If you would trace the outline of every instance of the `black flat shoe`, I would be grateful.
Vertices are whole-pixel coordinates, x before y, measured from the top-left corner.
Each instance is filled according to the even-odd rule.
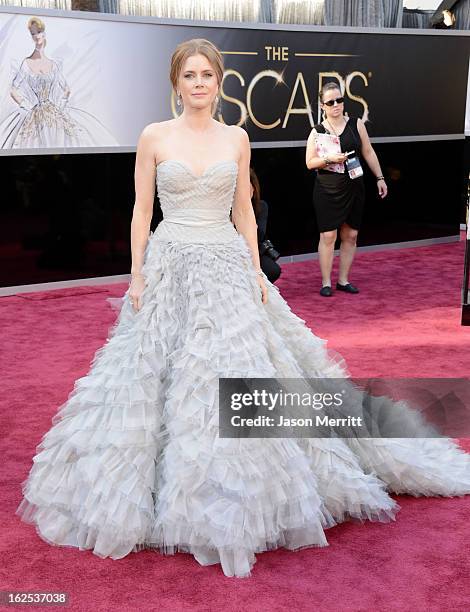
[[[321,290],[320,291],[320,295],[324,297],[331,297],[333,294],[332,290],[330,286],[323,286]]]
[[[342,291],[347,292],[352,294],[356,294],[360,291],[354,286],[350,283],[345,284],[347,285],[342,285],[338,283],[336,285],[336,289]]]

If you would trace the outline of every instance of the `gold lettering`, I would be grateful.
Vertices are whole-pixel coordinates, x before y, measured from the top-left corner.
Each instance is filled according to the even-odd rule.
[[[252,80],[248,88],[247,93],[247,106],[249,115],[254,124],[263,129],[272,129],[276,127],[281,123],[279,118],[274,122],[270,124],[265,124],[260,122],[255,116],[253,112],[252,105],[252,95],[255,85],[263,78],[269,77],[275,79],[277,83],[282,82],[282,75],[272,70],[266,70],[258,73]]]
[[[266,51],[266,59],[269,61],[288,61],[288,47],[268,46],[263,47]]]
[[[224,76],[220,91],[220,96],[225,102],[236,105],[240,110],[240,117],[236,125],[240,126],[246,123],[249,117],[257,127],[268,130],[278,127],[281,123],[281,117],[270,123],[264,123],[255,116],[253,109],[253,96],[256,85],[264,78],[273,78],[277,84],[284,83],[282,74],[273,70],[264,70],[255,75],[246,91],[246,101],[227,95],[224,90],[225,79],[232,76],[237,78],[242,88],[246,86],[245,79],[239,71],[233,69],[229,69],[224,72]],[[359,71],[354,71],[343,77],[337,71],[318,72],[319,91],[326,81],[334,80],[337,82],[342,95],[361,104],[363,108],[362,121],[368,121],[369,109],[367,101],[361,96],[353,94],[351,90],[354,78],[359,78],[368,88],[368,79],[366,74]],[[295,114],[307,114],[311,128],[314,124],[312,113],[312,108],[302,72],[298,72],[282,124],[283,129],[287,126],[290,115]],[[278,58],[287,59],[288,47],[265,47],[269,59]],[[176,105],[176,96],[172,90],[170,101],[171,109],[174,118],[178,117],[181,111]],[[293,107],[300,86],[306,106],[297,108]],[[217,118],[221,123],[225,123],[222,113],[218,113]],[[262,109],[276,108],[275,103],[268,106],[261,105]],[[321,110],[318,104],[318,122],[321,122]],[[280,54],[275,55],[279,50]]]
[[[307,114],[310,122],[310,126],[313,127],[314,125],[311,109],[310,103],[307,92],[304,79],[302,74],[300,71],[297,76],[288,106],[287,110],[282,127],[285,128],[287,124],[290,114]],[[301,85],[302,93],[303,94],[306,106],[303,108],[292,108],[295,98],[299,84]]]
[[[240,118],[236,125],[240,126],[246,122],[248,113],[247,114],[247,109],[245,104],[237,99],[232,97],[225,94],[223,88],[223,84],[225,81],[226,77],[232,75],[239,79],[239,80],[243,88],[245,85],[245,81],[242,75],[238,71],[231,69],[229,69],[224,72],[224,76],[220,90],[221,98],[228,102],[230,102],[234,104],[240,108]],[[222,113],[218,113],[218,119],[221,123],[225,123],[223,119]]]
[[[361,103],[364,109],[363,115],[362,117],[363,121],[367,121],[368,119],[369,110],[368,105],[365,99],[359,96],[353,95],[350,90],[350,86],[353,78],[358,77],[362,78],[366,86],[368,86],[368,82],[366,77],[363,73],[358,71],[355,71],[347,75],[346,80],[346,91],[349,98],[358,102]]]

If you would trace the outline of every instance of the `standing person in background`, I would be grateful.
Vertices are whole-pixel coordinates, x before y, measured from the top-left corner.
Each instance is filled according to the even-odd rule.
[[[349,282],[348,277],[356,249],[356,241],[362,218],[365,198],[365,188],[361,170],[351,173],[356,176],[352,179],[346,166],[348,157],[345,153],[354,151],[357,161],[365,160],[376,178],[379,196],[383,199],[387,194],[387,189],[377,156],[372,146],[365,125],[360,118],[350,118],[344,115],[344,98],[337,83],[329,82],[323,86],[319,94],[320,103],[323,113],[323,121],[312,129],[307,142],[306,159],[307,168],[317,170],[313,199],[320,235],[318,250],[322,281],[321,296],[332,297],[331,278],[335,244],[339,227],[341,240],[339,274],[336,289],[355,295],[359,290]],[[322,157],[317,150],[316,139],[322,132],[339,137],[342,153]],[[343,171],[338,171],[338,164],[343,165]],[[336,164],[336,170],[332,170],[332,164]]]
[[[262,270],[266,275],[270,282],[274,283],[280,276],[282,271],[280,266],[270,254],[273,250],[270,244],[266,244],[266,232],[269,209],[267,202],[260,199],[260,186],[258,178],[254,170],[250,167],[250,186],[251,200],[257,225],[258,246],[260,258],[260,265]]]

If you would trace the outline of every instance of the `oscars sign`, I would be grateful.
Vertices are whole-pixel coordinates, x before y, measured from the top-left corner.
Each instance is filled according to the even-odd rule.
[[[320,111],[318,103],[318,92],[327,81],[336,81],[347,100],[358,104],[356,112],[365,122],[368,118],[369,108],[366,98],[355,91],[355,84],[359,83],[363,90],[368,87],[372,75],[370,71],[366,73],[356,70],[342,74],[337,70],[320,71],[316,74],[303,70],[293,70],[288,70],[289,48],[264,46],[266,64],[282,61],[287,62],[282,70],[271,68],[261,69],[252,74],[253,67],[249,65],[245,70],[233,68],[225,69],[221,92],[221,97],[224,102],[222,110],[217,113],[218,121],[244,126],[250,123],[261,130],[286,129],[292,116],[299,115],[304,117],[305,129],[320,121]],[[174,92],[171,97],[171,107],[174,118],[178,114]]]

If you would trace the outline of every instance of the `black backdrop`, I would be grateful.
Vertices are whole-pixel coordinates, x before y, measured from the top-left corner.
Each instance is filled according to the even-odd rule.
[[[135,154],[105,154],[9,157],[1,159],[1,286],[8,286],[67,279],[85,278],[128,273],[130,268],[129,228],[134,198],[133,178]],[[370,173],[366,172],[367,201],[363,227],[358,240],[359,246],[458,235],[464,208],[467,164],[464,160],[464,147],[470,148],[469,140],[381,144],[374,145],[389,185],[389,196],[383,201],[376,196],[376,183]],[[252,163],[260,178],[263,196],[270,208],[268,235],[284,256],[317,251],[318,236],[311,197],[315,175],[304,167],[304,148],[296,148],[252,149]],[[162,218],[157,199],[152,227]]]
[[[253,108],[252,117],[248,117],[247,128],[252,142],[305,141],[311,127],[305,109],[310,104],[314,123],[317,123],[317,94],[321,85],[329,81],[341,81],[345,88],[345,110],[352,116],[362,116],[365,109],[368,113],[368,131],[372,137],[389,137],[423,135],[463,134],[465,113],[470,36],[415,35],[391,33],[386,29],[381,33],[339,31],[335,32],[311,31],[277,31],[232,29],[218,37],[219,31],[215,28],[209,32],[202,31],[215,41],[220,37],[222,49],[235,49],[254,51],[256,56],[229,56],[225,58],[225,66],[238,73],[244,79],[244,87],[235,74],[225,79],[224,91],[236,100],[245,102],[249,84],[255,82],[251,99]],[[229,124],[239,121],[240,108],[232,103],[224,106],[224,117]],[[252,118],[268,125],[278,122],[276,126],[268,129],[258,127]],[[277,84],[273,76],[265,72],[282,73],[283,83]],[[286,62],[279,59],[282,47],[286,50]],[[290,108],[297,109],[296,113],[289,113]],[[273,48],[278,54],[275,61]]]

